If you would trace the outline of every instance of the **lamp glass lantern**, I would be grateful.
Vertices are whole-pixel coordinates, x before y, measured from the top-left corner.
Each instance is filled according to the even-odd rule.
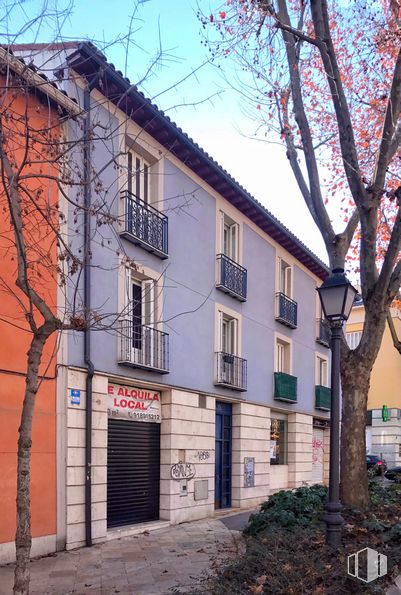
[[[344,321],[348,319],[357,293],[357,291],[348,280],[343,269],[334,269],[332,273],[317,290],[325,317],[330,321]]]

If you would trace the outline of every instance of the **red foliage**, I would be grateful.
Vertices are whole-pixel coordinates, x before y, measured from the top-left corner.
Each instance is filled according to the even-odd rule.
[[[375,177],[378,154],[395,64],[401,44],[401,2],[397,0],[355,0],[351,3],[330,2],[330,28],[351,118],[362,182],[368,190]],[[261,0],[227,0],[225,8],[218,13],[224,22],[211,20],[214,30],[210,31],[209,45],[214,48],[216,56],[224,57],[228,69],[232,60],[241,65],[248,98],[253,96],[257,126],[265,138],[277,141],[278,136],[286,146],[286,135],[291,134],[301,160],[303,149],[290,91],[290,71],[287,63],[283,41],[275,16],[270,13],[268,8],[272,3]],[[298,41],[299,61],[297,69],[301,78],[303,100],[320,168],[320,184],[324,201],[337,228],[348,222],[355,205],[344,167],[338,132],[338,123],[320,53],[316,46],[306,41]],[[393,194],[401,184],[401,150],[398,150],[387,168],[385,183],[381,194],[377,241],[377,260],[381,261],[388,245],[398,206]],[[316,37],[308,3],[298,0],[286,0],[292,26],[313,40]],[[359,235],[357,231],[350,256],[351,260],[357,258],[359,246]]]

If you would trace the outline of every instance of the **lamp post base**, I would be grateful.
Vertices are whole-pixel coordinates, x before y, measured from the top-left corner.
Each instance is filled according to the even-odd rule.
[[[344,520],[341,514],[342,506],[340,502],[328,502],[326,509],[326,513],[323,518],[326,524],[326,544],[333,548],[338,549],[341,545],[342,526],[344,522]]]

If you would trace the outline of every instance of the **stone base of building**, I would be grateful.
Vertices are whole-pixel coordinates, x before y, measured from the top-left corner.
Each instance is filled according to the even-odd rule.
[[[159,521],[174,524],[214,516],[223,500],[219,500],[216,491],[216,469],[229,464],[229,484],[225,485],[229,493],[221,510],[246,509],[258,506],[274,491],[312,484],[312,465],[313,416],[291,411],[284,415],[287,425],[287,452],[284,464],[271,465],[270,423],[276,412],[269,407],[242,401],[230,401],[173,388],[161,391]],[[75,370],[68,370],[66,421],[66,497],[65,542],[67,550],[85,545],[85,373]],[[107,514],[108,482],[108,415],[107,398],[110,382],[117,386],[117,381],[96,373],[93,380],[92,455],[92,539],[94,544],[117,536],[135,534],[139,526],[108,527]],[[216,424],[216,412],[221,405],[229,407],[230,452],[217,455],[216,435],[219,431]],[[325,462],[321,481],[327,480],[328,442],[326,430],[322,450]],[[128,377],[125,381],[129,389],[135,382]],[[153,520],[148,527],[157,526],[158,521]]]
[[[49,536],[34,537],[32,540],[31,557],[34,557],[47,555],[56,551],[56,535],[47,535]],[[15,541],[4,543],[0,543],[0,564],[6,564],[14,562],[16,558],[15,547]]]

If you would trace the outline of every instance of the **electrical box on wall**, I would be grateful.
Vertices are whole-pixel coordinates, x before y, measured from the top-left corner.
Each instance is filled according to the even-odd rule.
[[[187,481],[186,479],[182,479],[181,481],[180,479],[180,496],[187,496],[188,494],[188,488]]]
[[[194,482],[194,501],[206,499],[208,498],[208,481],[207,479],[205,480],[198,480]]]

